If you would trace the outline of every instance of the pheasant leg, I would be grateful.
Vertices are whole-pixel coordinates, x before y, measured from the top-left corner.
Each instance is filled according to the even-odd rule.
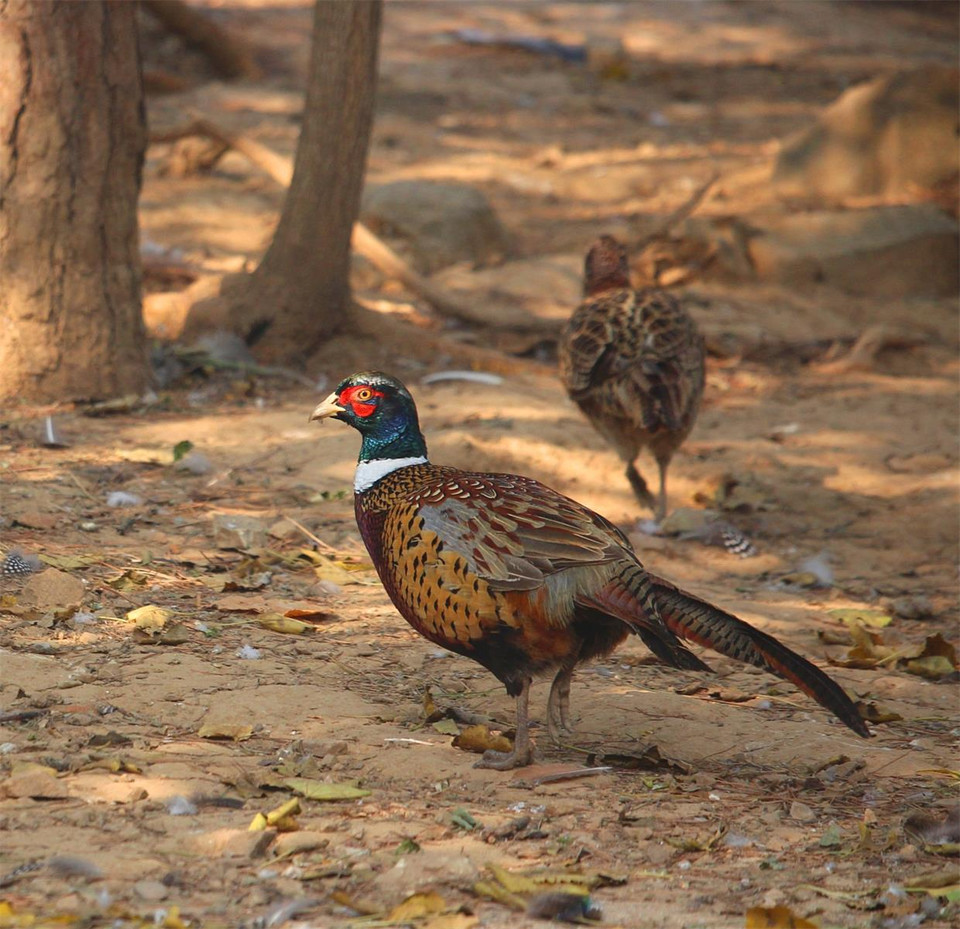
[[[635,466],[632,462],[627,466],[626,475],[630,483],[635,495],[641,504],[648,507],[652,510],[656,510],[656,502],[647,485],[644,479]]]
[[[573,676],[573,669],[562,669],[556,675],[551,688],[548,700],[548,733],[555,744],[559,745],[561,736],[572,731],[569,722],[569,702],[571,681]]]
[[[513,750],[509,752],[500,752],[491,750],[485,751],[482,758],[474,767],[500,770],[509,770],[531,764],[533,760],[533,746],[529,737],[528,717],[529,681],[524,684],[523,689],[517,698],[517,716],[516,733]]]
[[[660,486],[655,511],[655,519],[657,523],[662,522],[666,515],[667,509],[667,471],[669,463],[669,458],[662,460],[658,459]]]

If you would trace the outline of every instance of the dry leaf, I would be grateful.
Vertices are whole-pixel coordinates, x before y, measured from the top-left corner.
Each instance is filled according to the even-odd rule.
[[[281,832],[296,831],[299,827],[295,817],[301,810],[299,798],[293,798],[266,814],[266,820],[267,826],[275,828]]]
[[[337,618],[337,614],[331,612],[318,609],[306,608],[292,608],[285,611],[283,615],[310,623],[317,623],[331,620]]]
[[[253,730],[251,725],[246,724],[223,722],[203,723],[198,732],[199,737],[209,739],[228,739],[239,742],[250,738]]]
[[[121,591],[128,591],[142,588],[146,586],[150,583],[150,577],[141,571],[133,570],[126,570],[118,576],[106,582],[108,586],[115,590]]]
[[[441,913],[447,905],[444,899],[434,891],[416,893],[406,898],[392,910],[387,918],[389,923],[404,923],[421,918],[427,915]]]
[[[941,655],[930,655],[906,661],[906,670],[910,673],[932,680],[947,676],[953,673],[954,667],[946,657]]]
[[[480,753],[490,750],[507,753],[512,750],[512,742],[503,735],[493,735],[490,731],[488,726],[480,724],[467,727],[454,738],[453,745],[465,751]],[[434,724],[434,729],[450,722],[457,731],[458,727],[452,720],[445,720]]]
[[[848,609],[831,609],[827,611],[828,615],[849,625],[859,624],[876,628],[884,628],[892,622],[893,617],[884,611],[867,609],[852,608]]]
[[[268,825],[266,816],[262,813],[258,812],[255,815],[248,828],[248,831],[255,832],[265,831]]]
[[[868,722],[875,723],[883,723],[899,721],[903,719],[902,715],[893,711],[884,710],[877,703],[873,702],[856,701],[855,705],[861,718]]]
[[[910,656],[906,666],[908,671],[931,679],[935,679],[951,674],[957,666],[957,656],[955,647],[943,638],[941,634],[937,633],[926,638],[922,649],[918,655]]]
[[[138,629],[149,631],[162,629],[173,614],[170,610],[151,604],[130,611],[125,614],[125,618],[135,624]]]
[[[457,912],[455,913],[444,913],[431,916],[422,924],[421,929],[472,929],[479,923],[479,916],[467,913]]]
[[[311,559],[315,561],[314,571],[318,580],[327,580],[342,586],[361,583],[360,579],[355,573],[345,569],[342,562],[334,561],[314,552]]]
[[[745,918],[745,929],[818,929],[817,925],[809,920],[795,915],[788,907],[782,906],[770,907],[754,907],[747,910]]]
[[[279,613],[264,613],[257,618],[257,623],[262,627],[268,630],[284,634],[299,635],[312,631],[312,627],[308,624]]]
[[[369,796],[372,791],[349,784],[328,783],[308,778],[287,778],[282,781],[283,785],[308,799],[320,801],[332,801],[356,799]]]

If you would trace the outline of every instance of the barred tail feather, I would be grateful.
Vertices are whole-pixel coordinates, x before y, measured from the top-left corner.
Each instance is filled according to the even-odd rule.
[[[776,639],[717,607],[679,589],[659,578],[653,578],[653,586],[659,612],[666,626],[677,636],[743,662],[754,665],[794,684],[813,699],[831,712],[858,735],[870,737],[871,733],[851,700],[836,682],[816,666],[788,648]]]

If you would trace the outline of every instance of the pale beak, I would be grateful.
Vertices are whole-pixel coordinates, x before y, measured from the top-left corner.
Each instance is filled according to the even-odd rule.
[[[345,408],[339,405],[338,400],[338,395],[333,393],[318,404],[309,417],[309,421],[321,420],[333,416],[341,412],[345,412]]]

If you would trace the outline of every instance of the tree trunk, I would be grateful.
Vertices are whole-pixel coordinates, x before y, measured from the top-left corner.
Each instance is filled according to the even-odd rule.
[[[226,281],[224,290],[230,292],[232,328],[251,343],[256,342],[259,358],[275,363],[296,363],[303,360],[341,325],[349,304],[350,237],[353,223],[358,213],[373,113],[382,9],[382,0],[316,0],[311,57],[304,115],[291,183],[273,242],[251,279]]]
[[[0,0],[0,345],[0,398],[21,397],[38,400],[101,398],[142,390],[148,374],[141,306],[137,205],[146,137],[134,3],[48,0]]]

